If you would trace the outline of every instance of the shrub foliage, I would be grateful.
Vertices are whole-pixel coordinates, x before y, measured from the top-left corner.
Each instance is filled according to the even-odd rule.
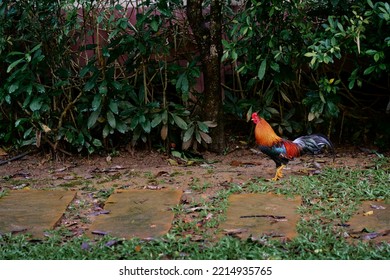
[[[211,143],[210,130],[223,120],[202,120],[199,105],[203,95],[194,87],[201,79],[200,58],[194,47],[194,39],[185,16],[185,9],[181,0],[145,1],[129,1],[22,0],[0,2],[0,145],[6,149],[19,148],[32,145],[64,153],[83,152],[92,153],[122,145],[158,145],[168,150],[174,142],[184,149],[196,149]],[[237,5],[237,1],[223,1],[223,39],[224,54],[221,61],[224,71],[223,87],[225,119],[232,122],[245,121],[250,112],[257,111],[271,120],[281,134],[296,134],[318,130],[350,139],[359,139],[371,133],[379,144],[389,140],[389,125],[384,121],[373,124],[369,121],[385,112],[389,96],[389,28],[390,8],[388,2],[365,0],[348,1],[326,0],[257,1],[249,0]],[[362,125],[355,125],[356,119],[368,120]],[[206,12],[210,1],[202,1]]]

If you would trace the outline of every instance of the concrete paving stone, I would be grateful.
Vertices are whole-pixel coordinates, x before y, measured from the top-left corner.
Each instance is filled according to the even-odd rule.
[[[92,224],[87,234],[90,236],[102,235],[109,234],[116,237],[120,237],[128,239],[136,237],[144,239],[151,238],[156,238],[167,233],[171,227],[174,215],[170,208],[180,203],[182,191],[174,190],[121,190],[111,195],[107,200],[104,209],[110,212],[104,215],[99,215]]]
[[[258,238],[265,235],[271,237],[287,239],[294,238],[297,234],[296,229],[296,225],[299,220],[299,216],[296,211],[301,203],[301,197],[288,198],[284,196],[272,194],[237,194],[229,196],[229,203],[227,211],[227,220],[221,224],[220,227],[226,235],[234,235],[244,239],[249,237]]]
[[[359,207],[356,213],[347,223],[349,225],[348,230],[349,235],[354,238],[358,238],[364,240],[373,240],[377,242],[381,241],[390,242],[390,205],[382,201],[363,201]]]
[[[69,191],[55,190],[51,191],[45,190],[19,190],[17,191],[10,191],[10,193],[0,199],[0,233],[29,233],[38,238],[43,237],[45,231],[53,229],[59,221],[68,206],[75,197],[76,193],[75,191]]]

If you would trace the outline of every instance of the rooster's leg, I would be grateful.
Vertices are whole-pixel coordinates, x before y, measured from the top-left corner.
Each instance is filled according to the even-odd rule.
[[[276,172],[275,177],[270,180],[275,181],[276,181],[281,178],[283,177],[282,170],[284,169],[285,165],[281,165],[281,166],[277,168]]]

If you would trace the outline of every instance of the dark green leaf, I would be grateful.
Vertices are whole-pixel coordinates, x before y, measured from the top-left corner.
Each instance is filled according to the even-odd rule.
[[[159,28],[159,24],[158,21],[154,20],[152,20],[151,24],[150,22],[151,27],[154,32],[157,32]]]
[[[102,96],[99,94],[95,94],[94,98],[92,102],[92,110],[94,111],[98,110],[101,106],[102,100]]]
[[[118,106],[118,102],[115,100],[110,100],[109,105],[110,110],[115,114],[118,114],[119,112]]]
[[[11,72],[14,67],[15,67],[20,63],[24,61],[24,58],[20,58],[22,59],[19,59],[10,64],[7,69],[7,73]]]
[[[184,134],[183,138],[183,142],[185,142],[189,141],[192,137],[194,132],[194,128],[195,128],[192,124],[186,131]]]
[[[105,138],[111,133],[112,133],[113,130],[112,129],[107,123],[104,127],[102,134],[103,138]]]
[[[8,88],[8,92],[11,93],[15,92],[19,87],[19,82],[13,84]]]
[[[109,110],[106,115],[107,115],[107,120],[110,126],[114,129],[116,128],[116,120],[114,114]]]
[[[43,85],[41,84],[34,84],[35,87],[39,93],[45,93],[45,89]]]
[[[153,128],[160,124],[162,120],[162,115],[160,114],[156,114],[153,119],[151,123],[152,128]]]
[[[95,147],[102,147],[102,142],[98,139],[94,139],[92,143]]]
[[[206,133],[210,132],[209,131],[208,127],[209,128],[204,122],[197,121],[197,124],[200,130]]]
[[[369,75],[370,74],[375,70],[376,66],[374,65],[375,66],[371,66],[367,68],[366,68],[363,74],[365,75]]]
[[[117,90],[122,90],[122,84],[116,81],[111,81],[111,85]]]
[[[176,123],[178,127],[184,130],[188,129],[187,128],[187,124],[182,118],[175,114],[171,114],[175,123]]]
[[[121,133],[123,134],[127,132],[128,132],[128,126],[123,122],[119,120],[117,120],[116,123],[116,130]]]
[[[141,125],[143,129],[146,133],[150,133],[151,131],[151,122],[149,120],[145,120],[145,121],[141,123]]]
[[[268,60],[264,59],[261,64],[258,71],[258,77],[261,81],[264,78],[266,70],[267,62],[267,61]]]
[[[85,85],[84,88],[85,91],[89,91],[95,87],[96,85],[96,79],[91,78],[91,79],[88,80]]]
[[[99,107],[98,110],[93,111],[89,117],[88,119],[87,126],[89,130],[92,126],[94,126],[96,122],[100,115],[101,107]]]
[[[33,99],[29,106],[32,111],[36,111],[41,109],[42,105],[42,100],[40,98],[36,98],[34,99]]]

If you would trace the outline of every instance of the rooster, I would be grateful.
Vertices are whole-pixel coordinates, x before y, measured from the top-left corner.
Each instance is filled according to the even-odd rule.
[[[323,135],[317,134],[302,136],[292,141],[287,140],[280,137],[276,134],[271,126],[263,118],[259,117],[257,113],[252,113],[252,121],[256,124],[255,131],[255,139],[261,152],[262,152],[271,158],[276,164],[276,174],[271,180],[275,181],[283,177],[282,171],[289,161],[306,153],[317,154],[326,146],[330,148],[333,154],[333,161],[335,156],[333,145],[329,139]]]

